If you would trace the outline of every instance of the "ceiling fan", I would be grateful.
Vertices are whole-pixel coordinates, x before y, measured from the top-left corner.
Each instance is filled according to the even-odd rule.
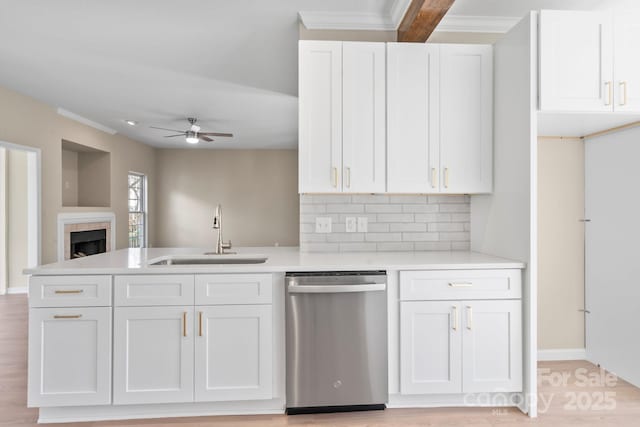
[[[178,132],[177,134],[171,135],[166,135],[165,138],[169,138],[181,136],[186,136],[186,142],[192,144],[197,144],[200,140],[208,142],[214,141],[215,140],[209,137],[213,136],[218,137],[233,137],[233,134],[229,133],[207,132],[201,132],[201,127],[196,124],[198,118],[187,118],[187,119],[191,126],[188,130],[182,131],[178,130],[159,127],[151,126],[151,128],[169,131]]]

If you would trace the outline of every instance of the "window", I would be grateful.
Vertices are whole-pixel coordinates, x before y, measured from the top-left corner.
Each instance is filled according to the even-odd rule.
[[[132,248],[146,247],[146,175],[130,172],[128,176],[128,201],[129,217],[128,221],[129,247]]]

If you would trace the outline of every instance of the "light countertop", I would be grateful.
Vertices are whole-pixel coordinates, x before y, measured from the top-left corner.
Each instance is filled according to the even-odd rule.
[[[172,255],[201,255],[212,249],[184,248],[162,248],[124,249],[83,258],[40,266],[25,270],[25,274],[40,275],[136,274],[221,273],[319,271],[413,270],[470,269],[494,269],[525,268],[525,263],[475,252],[459,251],[385,252],[313,253],[299,251],[298,247],[249,247],[232,249],[239,254],[259,254],[268,257],[267,262],[260,264],[175,265],[166,265],[150,266],[148,262],[157,258]]]

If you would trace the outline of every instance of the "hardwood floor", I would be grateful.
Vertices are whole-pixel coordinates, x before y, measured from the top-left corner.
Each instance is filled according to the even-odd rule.
[[[640,426],[640,390],[619,379],[613,384],[602,383],[598,368],[585,361],[541,362],[539,368],[541,381],[540,388],[540,418],[530,419],[514,409],[462,408],[432,409],[391,409],[375,412],[294,416],[252,416],[183,418],[66,424],[76,426],[189,426],[193,427],[208,426],[315,426],[319,425],[342,426],[490,426],[506,427],[520,425],[563,426]],[[0,427],[11,426],[35,426],[37,422],[37,409],[26,409],[27,309],[27,298],[23,295],[0,296]],[[585,381],[588,375],[592,375],[589,382]]]

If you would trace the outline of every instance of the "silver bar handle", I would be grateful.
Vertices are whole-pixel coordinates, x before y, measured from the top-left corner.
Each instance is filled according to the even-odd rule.
[[[289,285],[288,288],[289,293],[311,293],[315,294],[324,293],[338,293],[383,291],[387,288],[385,283],[380,284],[374,283],[363,283],[365,284],[349,285]]]

